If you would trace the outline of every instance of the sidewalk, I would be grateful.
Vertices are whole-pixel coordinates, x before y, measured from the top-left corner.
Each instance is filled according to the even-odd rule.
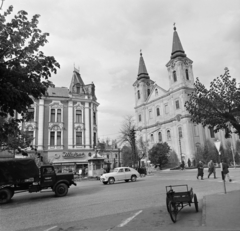
[[[222,230],[226,231],[233,230],[240,230],[240,190],[236,190],[238,191],[232,191],[225,193],[227,194],[221,193],[223,194],[217,194],[206,196],[203,197],[202,218],[202,230]]]

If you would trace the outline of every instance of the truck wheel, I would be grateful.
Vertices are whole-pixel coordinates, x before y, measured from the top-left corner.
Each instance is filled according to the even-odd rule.
[[[57,185],[55,189],[55,193],[57,197],[62,197],[67,195],[68,191],[68,186],[66,184],[62,183],[61,183]]]
[[[12,196],[12,194],[11,190],[7,188],[2,188],[4,189],[0,189],[0,204],[3,204],[9,202]]]

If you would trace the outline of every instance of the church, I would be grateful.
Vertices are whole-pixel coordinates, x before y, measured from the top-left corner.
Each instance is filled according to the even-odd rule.
[[[137,78],[133,85],[135,96],[135,118],[137,130],[137,135],[142,137],[144,141],[148,141],[148,151],[155,144],[161,142],[167,142],[171,149],[173,151],[177,154],[179,161],[184,160],[185,162],[189,159],[192,161],[195,157],[195,153],[197,152],[199,147],[203,147],[207,139],[213,142],[217,139],[220,140],[224,147],[225,144],[225,134],[222,130],[215,134],[212,129],[207,127],[204,127],[200,124],[195,124],[191,122],[190,115],[183,104],[189,99],[189,95],[194,89],[194,84],[193,61],[187,57],[182,45],[175,26],[174,27],[172,48],[172,52],[169,60],[166,65],[168,75],[167,77],[169,84],[169,89],[166,90],[156,84],[149,76],[143,57],[142,52],[140,54],[139,66]],[[235,133],[230,140],[232,146],[235,146],[236,142],[239,138]]]

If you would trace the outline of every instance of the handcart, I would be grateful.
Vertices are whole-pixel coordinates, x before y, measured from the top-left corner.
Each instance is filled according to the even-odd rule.
[[[166,186],[166,195],[167,195],[166,199],[166,203],[167,209],[173,222],[175,223],[177,220],[177,216],[178,212],[182,210],[185,206],[189,205],[190,207],[193,202],[195,205],[195,209],[197,213],[198,211],[198,202],[196,194],[193,193],[193,189],[188,190],[188,185],[169,185],[171,186]],[[186,187],[186,191],[180,191],[176,192],[172,189],[176,187],[177,187],[181,189]]]

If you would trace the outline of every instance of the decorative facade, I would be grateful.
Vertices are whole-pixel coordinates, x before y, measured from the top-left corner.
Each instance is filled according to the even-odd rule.
[[[138,131],[138,135],[143,137],[143,141],[148,141],[148,149],[158,142],[167,142],[173,151],[178,155],[179,161],[182,160],[187,161],[188,159],[193,160],[195,154],[200,146],[203,146],[207,140],[211,140],[213,142],[217,139],[221,140],[223,145],[225,144],[224,132],[222,131],[215,133],[210,129],[206,127],[205,128],[200,124],[196,125],[191,122],[189,113],[184,106],[185,102],[189,99],[189,95],[194,89],[193,61],[188,58],[184,51],[175,26],[174,28],[172,50],[170,61],[166,64],[168,75],[169,89],[166,90],[159,86],[152,80],[150,78],[141,52],[137,79],[133,84],[135,95],[135,115]],[[236,140],[240,138],[234,133],[229,141],[235,147]]]
[[[65,87],[48,88],[46,95],[39,100],[36,100],[33,107],[28,110],[33,114],[33,119],[27,122],[23,125],[23,129],[27,131],[34,139],[32,144],[43,157],[44,162],[48,162],[52,163],[61,171],[67,171],[78,172],[79,168],[87,167],[88,163],[88,159],[95,155],[98,136],[98,108],[99,104],[95,94],[95,86],[93,83],[85,85],[78,70],[74,68],[72,79],[69,89]]]

